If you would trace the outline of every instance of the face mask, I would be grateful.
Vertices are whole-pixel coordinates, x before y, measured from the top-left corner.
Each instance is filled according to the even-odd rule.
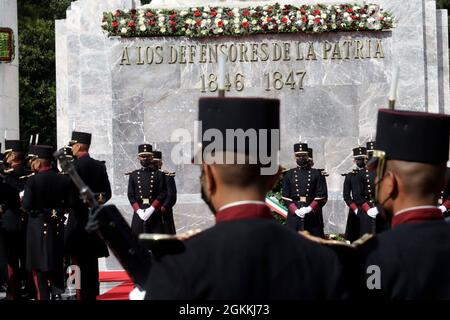
[[[140,162],[141,166],[146,168],[150,166],[151,164],[152,166],[152,160],[150,159],[142,159],[144,160],[140,160]]]
[[[308,159],[304,158],[299,158],[301,159],[297,159],[296,162],[298,166],[302,167],[307,165],[308,163]]]
[[[204,182],[203,184],[204,178],[204,172],[202,168],[201,178],[200,176],[201,182],[201,197],[202,199],[206,204],[212,213],[215,214],[215,209],[206,193],[204,186]]]
[[[365,166],[365,161],[363,160],[356,160],[356,164],[358,168],[364,168]]]

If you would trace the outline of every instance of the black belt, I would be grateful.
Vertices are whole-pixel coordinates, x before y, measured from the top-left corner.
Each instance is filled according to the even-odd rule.
[[[300,196],[295,196],[290,198],[293,199],[291,200],[298,202],[304,202],[304,203],[308,202],[312,202],[313,200],[313,198],[312,197]]]
[[[143,205],[147,205],[145,204],[151,205],[153,203],[154,199],[150,198],[142,198],[138,199],[138,202]]]
[[[60,218],[63,216],[64,216],[64,211],[63,211],[59,209],[41,209],[39,210],[29,210],[28,212],[31,217],[38,217],[51,218],[55,219]]]

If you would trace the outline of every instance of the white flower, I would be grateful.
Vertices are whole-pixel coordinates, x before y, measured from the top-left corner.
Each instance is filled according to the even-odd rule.
[[[348,22],[352,22],[353,21],[352,17],[348,17],[347,20]]]
[[[222,33],[223,31],[223,29],[221,28],[219,28],[215,30],[217,33]]]
[[[164,25],[165,24],[161,22],[157,25],[160,27],[163,27]]]
[[[105,22],[101,22],[103,23],[100,25],[105,26],[109,23],[107,21],[103,21]]]
[[[217,10],[217,13],[220,14],[223,12],[223,8],[221,7],[220,6]]]
[[[332,25],[332,29],[336,29],[337,27],[337,25],[333,23]]]
[[[128,33],[127,32],[127,27],[126,29],[125,27],[121,29],[121,33],[124,34]]]
[[[268,10],[268,6],[266,5],[267,6],[263,6],[263,10],[265,11]]]
[[[180,12],[180,16],[182,16],[182,17],[187,15],[188,13],[188,11],[184,10]]]
[[[346,12],[343,14],[344,18],[346,18],[350,15],[348,14],[350,13]]]
[[[360,9],[360,7],[358,6],[354,6],[353,9],[354,10],[356,11]]]
[[[195,25],[196,23],[195,19],[194,21],[193,19],[191,22],[191,25]]]
[[[314,21],[313,20],[309,20],[308,23],[308,25],[313,25],[314,23]]]
[[[257,12],[253,9],[251,9],[250,12],[250,14],[254,15],[253,14]]]
[[[223,21],[224,25],[228,25],[229,23],[229,21],[227,20],[225,20]]]
[[[192,10],[190,11],[194,12],[198,10],[196,7],[194,7],[190,9]]]
[[[221,13],[217,13],[216,18],[222,18],[222,14]]]
[[[145,19],[144,18],[140,18],[139,20],[139,24],[144,24],[145,23]]]
[[[239,34],[240,33],[240,29],[236,28],[234,31],[234,33]]]
[[[185,33],[187,34],[185,35],[190,35],[192,33],[191,30],[187,29]]]
[[[208,16],[208,14],[207,13],[203,13],[202,16],[203,18],[207,18]]]
[[[205,6],[203,10],[205,12],[210,12],[210,7],[209,6]]]
[[[368,23],[371,24],[376,20],[372,17],[369,17],[367,20]]]
[[[235,18],[234,21],[235,24],[239,24],[240,20],[237,18]]]
[[[158,19],[159,22],[164,22],[165,21],[165,17],[164,16],[160,16]]]
[[[184,22],[189,25],[190,25],[193,20],[190,18],[189,18]]]
[[[206,22],[207,24],[211,24],[211,19],[207,19]]]
[[[364,27],[364,23],[362,22],[360,22],[359,25],[359,27],[362,27],[360,28]]]
[[[121,25],[125,25],[126,24],[126,20],[125,19],[121,19],[120,22]]]
[[[328,28],[325,24],[322,28],[323,30],[327,30]]]
[[[391,17],[387,17],[386,19],[387,21],[391,21],[392,20]]]
[[[322,19],[326,19],[327,18],[327,14],[323,13],[322,13],[321,17]]]
[[[273,25],[271,23],[268,27],[269,30],[272,30],[273,29]]]
[[[253,20],[250,22],[254,25],[258,24],[257,23],[257,20]]]
[[[127,14],[128,12],[129,14],[129,9],[124,9],[123,12]]]
[[[333,14],[331,17],[333,21],[334,20],[336,19],[336,15]]]
[[[140,27],[141,32],[142,31],[145,31],[146,29],[146,27],[143,23]]]
[[[203,35],[205,35],[209,32],[206,30],[202,30],[201,33]]]
[[[161,33],[165,33],[166,32],[166,28],[164,27],[163,26],[160,30]]]
[[[309,15],[308,18],[309,20],[313,20],[316,18],[312,15]]]
[[[232,12],[235,14],[239,12],[239,8],[233,8]]]

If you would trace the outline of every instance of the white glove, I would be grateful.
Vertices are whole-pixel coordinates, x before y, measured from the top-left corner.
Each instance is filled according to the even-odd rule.
[[[146,293],[146,291],[142,291],[138,288],[136,287],[130,292],[129,296],[129,300],[144,300]]]
[[[303,218],[305,217],[305,214],[304,209],[306,208],[299,208],[301,209],[297,209],[295,212],[295,213],[298,217]]]
[[[312,211],[312,207],[310,206],[303,208],[305,212],[305,214],[307,214],[311,212]]]
[[[438,209],[440,209],[442,213],[446,213],[447,212],[447,208],[443,205],[442,205],[438,207],[440,208]]]
[[[375,219],[378,214],[379,213],[377,208],[375,207],[371,208],[367,211],[367,213],[370,217]]]
[[[145,218],[145,210],[141,209],[138,209],[136,212],[140,218],[141,219],[145,221],[144,216]]]
[[[356,215],[358,214],[358,208],[354,209],[355,216]]]
[[[155,208],[152,206],[148,208],[145,210],[146,215],[148,215],[148,219],[155,211]]]
[[[21,199],[24,197],[24,193],[25,191],[24,190],[20,192],[19,195]]]

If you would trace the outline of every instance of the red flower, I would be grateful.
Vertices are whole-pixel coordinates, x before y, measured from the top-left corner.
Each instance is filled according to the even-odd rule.
[[[302,19],[303,23],[306,23],[307,21],[307,17],[305,16],[304,15]]]
[[[176,21],[170,20],[169,23],[170,26],[175,26],[176,25]]]
[[[154,20],[150,20],[149,23],[150,27],[151,26],[155,25],[155,21]]]
[[[201,19],[196,21],[197,26],[199,26],[200,27],[202,23],[202,20]]]
[[[116,12],[114,14],[115,17],[117,17],[121,15],[121,11],[120,10],[116,10]]]
[[[348,13],[352,13],[353,11],[353,9],[352,8],[348,8],[347,11]]]
[[[267,17],[267,23],[270,23],[272,21],[272,17]]]
[[[246,29],[249,28],[249,23],[247,22],[243,22],[242,25],[242,27]]]
[[[135,21],[131,21],[128,23],[128,27],[132,28],[136,27],[136,25]]]
[[[210,14],[212,18],[213,17],[216,17],[217,16],[217,12],[215,10],[211,10]]]
[[[353,20],[357,20],[359,18],[357,16],[353,15],[351,17]]]
[[[385,20],[384,19],[384,16],[380,16],[379,19],[381,21]]]
[[[177,16],[176,12],[172,14],[168,17],[171,19],[175,19]]]
[[[234,15],[232,11],[228,11],[227,15],[230,17],[233,17]]]
[[[313,15],[317,16],[315,15],[320,15],[321,13],[321,11],[319,10],[314,10],[313,13]]]
[[[150,11],[149,10],[146,14],[147,17],[152,17],[154,14]]]
[[[306,12],[307,11],[303,8],[301,8],[300,12],[302,13],[300,14],[305,14]]]
[[[113,21],[112,23],[112,27],[115,28],[117,28],[119,24],[117,21]]]
[[[200,17],[202,15],[201,11],[197,10],[194,12],[194,16],[196,17]]]
[[[288,22],[288,18],[287,17],[283,17],[281,20],[282,23],[287,23]]]
[[[218,27],[221,28],[222,28],[224,24],[223,25],[223,21],[219,21],[218,23]]]
[[[315,20],[315,24],[320,24],[321,20],[320,18],[316,18]]]
[[[248,9],[244,9],[242,13],[243,16],[246,17],[250,15],[250,11]]]

